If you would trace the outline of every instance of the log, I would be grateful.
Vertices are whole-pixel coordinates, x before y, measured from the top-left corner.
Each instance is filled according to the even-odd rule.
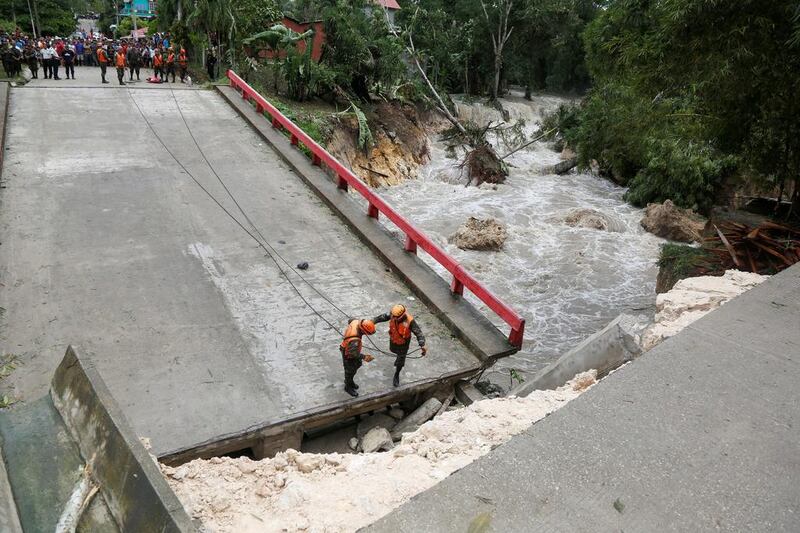
[[[561,175],[565,174],[577,166],[578,162],[577,157],[573,157],[560,162],[554,165],[546,167],[542,170],[542,174],[556,174]]]

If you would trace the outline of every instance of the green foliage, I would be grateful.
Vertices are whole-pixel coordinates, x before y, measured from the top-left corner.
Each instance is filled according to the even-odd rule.
[[[679,280],[696,275],[700,272],[705,272],[709,267],[715,261],[711,253],[702,248],[682,244],[668,243],[662,246],[658,263],[659,268],[658,281],[658,292],[665,292],[671,289]]]
[[[586,61],[596,84],[582,110],[577,142],[582,164],[593,158],[620,183],[630,183],[629,198],[638,204],[670,197],[680,206],[707,209],[725,181],[735,170],[763,184],[773,184],[800,179],[800,115],[799,42],[794,40],[798,24],[796,2],[785,0],[765,3],[754,0],[727,2],[719,0],[613,0],[585,30]]]
[[[40,34],[45,35],[62,37],[71,35],[75,29],[75,22],[72,9],[69,0],[36,0],[39,18],[36,26]],[[3,28],[7,31],[14,31],[17,25],[23,33],[32,34],[31,18],[26,3],[15,0],[0,0],[0,19],[6,21]],[[16,17],[16,26],[12,23]]]
[[[320,10],[325,21],[326,43],[322,62],[329,67],[336,84],[364,101],[369,101],[371,92],[382,93],[397,85],[406,75],[406,66],[402,59],[403,45],[390,33],[383,9],[364,9],[374,5],[364,0],[347,1],[340,0]]]
[[[294,100],[303,101],[330,87],[336,77],[326,65],[315,62],[311,57],[311,47],[307,46],[305,52],[300,52],[292,45],[286,51],[286,56],[281,63],[281,71],[287,84],[287,95]]]
[[[359,130],[358,145],[362,150],[366,150],[373,145],[374,139],[366,117],[362,110],[351,101],[351,106],[357,119]]]
[[[682,139],[655,139],[647,139],[645,156],[646,166],[638,172],[631,182],[626,199],[635,205],[642,206],[652,202],[662,202],[670,198],[676,205],[689,207],[703,213],[708,212],[713,204],[716,191],[736,167],[736,157],[724,155],[706,143]]]

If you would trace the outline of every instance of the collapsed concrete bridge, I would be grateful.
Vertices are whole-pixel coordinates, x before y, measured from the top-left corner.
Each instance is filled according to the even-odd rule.
[[[298,447],[305,431],[447,386],[516,351],[522,340],[524,320],[486,289],[450,257],[231,72],[231,84],[213,91],[141,84],[115,88],[81,81],[95,75],[92,69],[78,68],[78,82],[39,80],[11,90],[4,104],[8,106],[2,195],[0,263],[4,351],[18,356],[25,369],[8,378],[18,395],[30,402],[47,395],[51,378],[68,345],[73,343],[99,374],[137,436],[148,439],[152,453],[164,462],[175,463],[248,449],[257,458],[287,447]],[[342,366],[337,347],[348,316],[373,317],[398,302],[408,305],[425,330],[431,355],[409,362],[401,387],[391,388],[392,358],[378,352],[389,344],[385,330],[374,336],[376,361],[360,370],[361,396],[354,400],[342,391]],[[421,250],[453,275],[450,285],[415,254]],[[497,316],[486,317],[462,296],[465,288]],[[385,220],[406,237],[400,243],[380,221]],[[490,319],[506,321],[510,333],[502,333]],[[293,266],[306,261],[311,267],[301,272]]]

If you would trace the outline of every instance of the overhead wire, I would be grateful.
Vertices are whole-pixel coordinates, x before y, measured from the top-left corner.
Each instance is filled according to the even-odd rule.
[[[248,228],[223,205],[194,175],[178,158],[157,132],[134,97],[129,88],[127,93],[150,130],[165,150],[181,168],[215,204],[261,247],[306,306],[329,327],[342,335],[342,331],[322,314],[302,293],[277,260],[276,256],[296,275],[326,302],[348,319],[354,316],[344,311],[294,268],[266,239],[235,197],[204,153],[187,122],[173,89],[169,89],[181,117],[182,121],[194,144],[206,164],[249,225],[252,227],[252,231]],[[396,357],[396,354],[384,351],[377,347],[371,338],[367,335],[368,342],[373,346],[373,350],[390,357]],[[409,356],[422,348],[418,348],[405,355],[410,359],[417,359],[423,356]]]

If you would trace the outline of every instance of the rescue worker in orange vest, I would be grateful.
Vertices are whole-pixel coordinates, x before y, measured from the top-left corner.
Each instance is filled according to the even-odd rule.
[[[160,49],[157,49],[153,57],[152,61],[154,72],[154,77],[158,77],[162,83],[164,81],[163,62],[163,58]]]
[[[110,62],[107,53],[107,49],[106,44],[102,46],[97,48],[97,58],[101,73],[102,83],[107,85],[109,82],[105,79],[107,66]]]
[[[187,74],[188,62],[188,57],[184,48],[181,48],[178,57],[179,72],[180,78],[182,83],[185,83],[185,79]]]
[[[358,370],[362,366],[362,361],[369,362],[373,360],[373,356],[361,353],[362,347],[362,336],[365,334],[370,335],[374,334],[376,330],[374,322],[370,320],[351,319],[345,330],[340,348],[343,360],[344,372],[344,390],[350,395],[354,397],[358,397],[357,389],[360,387],[354,382],[354,377]]]
[[[165,75],[166,81],[169,81],[169,75],[172,74],[172,83],[176,82],[175,81],[175,56],[174,51],[172,47],[170,47],[167,55],[166,64],[166,73]]]
[[[427,354],[426,340],[419,326],[413,317],[401,303],[393,306],[389,312],[374,318],[373,323],[389,322],[389,333],[390,337],[389,348],[396,357],[394,365],[396,369],[393,380],[393,386],[398,387],[400,382],[399,376],[401,371],[405,364],[407,354],[409,350],[412,332],[416,337],[423,357]]]
[[[124,50],[121,48],[116,52],[115,59],[115,65],[117,72],[118,80],[120,85],[125,85],[123,81],[125,73],[125,69],[127,65],[126,58]]]

